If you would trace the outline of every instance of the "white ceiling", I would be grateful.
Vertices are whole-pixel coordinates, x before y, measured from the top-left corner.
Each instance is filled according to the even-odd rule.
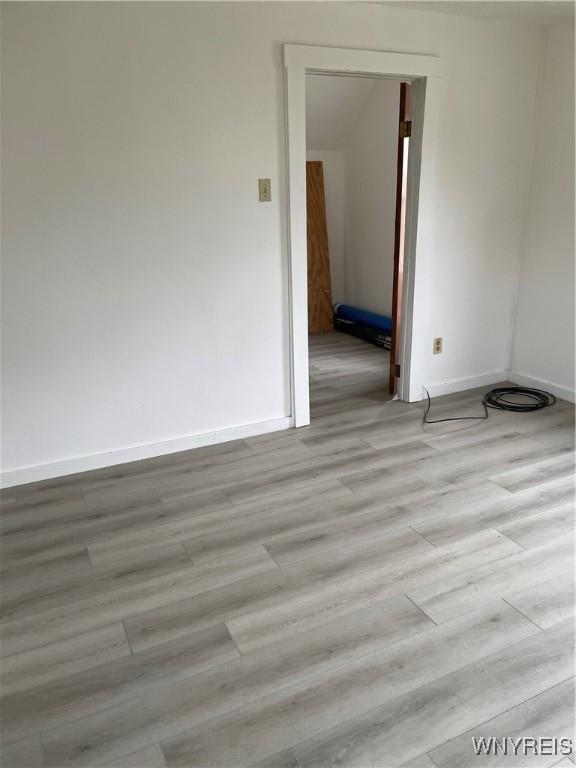
[[[313,75],[306,75],[306,136],[308,149],[343,150],[356,120],[361,113],[375,84],[373,79],[366,78]]]
[[[384,0],[373,4],[383,6],[393,6],[455,15],[481,19],[496,19],[521,23],[548,25],[575,20],[575,2],[567,0],[416,0]]]

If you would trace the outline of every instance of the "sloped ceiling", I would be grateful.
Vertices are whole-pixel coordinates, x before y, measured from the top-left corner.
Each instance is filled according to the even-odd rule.
[[[306,121],[307,149],[316,150],[344,150],[349,136],[365,105],[376,81],[366,78],[340,76],[306,75]]]

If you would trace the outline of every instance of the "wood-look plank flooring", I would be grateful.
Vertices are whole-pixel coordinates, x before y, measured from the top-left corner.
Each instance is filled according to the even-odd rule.
[[[312,426],[6,490],[2,505],[1,715],[3,768],[58,766],[281,768],[427,766],[445,768],[490,765],[556,765],[563,754],[483,759],[473,755],[472,736],[573,738],[574,407],[565,402],[534,414],[491,413],[488,421],[422,425],[423,405],[390,401],[386,391],[388,354],[345,335],[330,333],[310,338]],[[435,415],[476,414],[483,391],[476,390],[434,399]]]
[[[382,403],[392,398],[388,393],[388,381],[390,352],[375,346],[341,332],[329,332],[309,334],[309,365],[311,408],[312,418],[340,411],[343,401],[347,401],[349,407],[360,406],[372,403]]]

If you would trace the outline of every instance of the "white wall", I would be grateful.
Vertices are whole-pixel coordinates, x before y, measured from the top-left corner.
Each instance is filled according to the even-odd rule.
[[[331,268],[333,301],[345,303],[390,316],[392,308],[398,119],[400,84],[394,81],[349,77],[306,75],[306,128],[307,158],[322,160],[324,169],[327,222]]]
[[[345,275],[348,296],[347,303],[391,317],[392,313],[397,156],[400,84],[393,81],[381,80],[375,82],[369,97],[353,128],[346,145],[346,191],[347,211]]]
[[[306,138],[307,148],[313,150],[344,150],[357,121],[373,91],[374,79],[345,76],[306,74]]]
[[[25,470],[9,480],[77,469],[79,457],[109,452],[101,461],[111,464],[138,448],[150,453],[182,446],[178,439],[235,426],[276,422],[290,415],[288,334],[283,41],[438,54],[446,62],[437,162],[434,258],[422,268],[426,290],[417,298],[430,338],[419,338],[415,352],[425,385],[489,375],[507,368],[524,196],[530,166],[535,83],[538,75],[539,33],[533,29],[367,4],[336,3],[9,3],[2,6],[3,230],[3,470]],[[258,204],[257,177],[272,177],[273,202]],[[432,357],[432,336],[444,336],[444,355]],[[57,469],[28,469],[59,461]]]
[[[574,400],[574,203],[574,31],[572,25],[563,24],[548,28],[546,33],[544,66],[538,101],[538,129],[533,174],[522,241],[522,256],[512,354],[512,379],[553,390],[555,394]]]
[[[350,303],[350,290],[345,281],[347,255],[346,250],[347,207],[346,202],[346,162],[345,153],[350,136],[373,90],[374,81],[366,78],[328,76],[309,74],[306,78],[306,134],[307,160],[320,160],[323,164],[326,210],[333,303]]]

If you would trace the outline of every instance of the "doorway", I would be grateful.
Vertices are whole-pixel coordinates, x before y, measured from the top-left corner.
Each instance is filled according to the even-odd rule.
[[[306,74],[306,206],[310,399],[312,417],[386,401],[396,393],[401,294],[400,282],[403,274],[403,225],[406,200],[407,150],[410,123],[407,119],[410,102],[410,84],[388,79],[318,74]]]
[[[440,59],[433,55],[386,52],[284,44],[284,61],[286,80],[287,149],[288,155],[288,230],[291,388],[292,418],[295,427],[310,424],[309,364],[308,351],[306,193],[305,76],[311,73],[374,77],[410,82],[412,90],[412,127],[406,191],[406,212],[402,298],[402,318],[399,343],[400,374],[397,391],[401,400],[420,400],[427,361],[423,353],[423,342],[428,331],[426,305],[415,313],[414,296],[418,289],[425,295],[433,246],[434,156],[439,128],[440,80],[443,69]]]

